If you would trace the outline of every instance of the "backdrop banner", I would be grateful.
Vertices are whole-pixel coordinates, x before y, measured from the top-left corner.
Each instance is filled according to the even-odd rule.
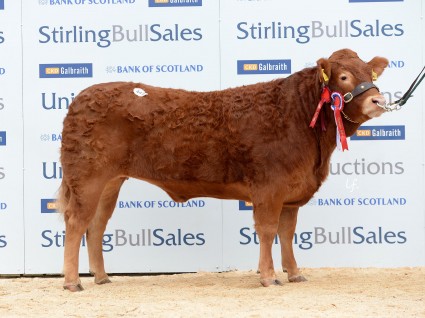
[[[289,5],[279,0],[42,0],[22,1],[0,0],[0,257],[0,274],[57,274],[62,272],[65,231],[62,216],[57,212],[55,200],[62,176],[59,154],[63,120],[71,103],[81,90],[93,84],[115,81],[133,81],[152,85],[198,91],[210,91],[287,77],[303,68],[315,66],[317,60],[341,48],[351,48],[366,62],[377,56],[384,56],[391,62],[376,84],[390,103],[402,96],[425,63],[425,9],[421,1],[386,0],[297,1]],[[401,111],[385,114],[364,124],[349,140],[349,151],[333,153],[328,179],[306,206],[300,208],[293,249],[300,267],[374,267],[425,266],[425,176],[424,167],[425,149],[424,130],[425,84],[421,85]],[[198,198],[177,204],[162,190],[147,183],[131,179],[122,188],[114,214],[107,227],[103,242],[106,270],[112,273],[215,271],[258,269],[259,243],[252,216],[252,205],[245,201]],[[88,272],[88,257],[83,237],[80,272]],[[280,247],[277,238],[273,250],[276,269],[280,267]]]
[[[22,73],[22,49],[20,25],[21,21],[21,1],[8,1],[0,0],[0,274],[24,274],[24,235],[23,176],[23,144],[22,83],[21,77]]]

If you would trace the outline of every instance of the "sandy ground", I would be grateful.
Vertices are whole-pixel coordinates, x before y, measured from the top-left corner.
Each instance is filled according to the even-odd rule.
[[[112,276],[113,283],[101,286],[95,285],[92,277],[82,277],[82,282],[85,288],[83,292],[71,293],[61,289],[63,279],[59,277],[42,277],[0,278],[0,317],[286,317],[425,317],[425,267],[419,268],[369,269],[304,269],[303,272],[309,281],[305,283],[287,283],[285,273],[280,273],[278,277],[284,281],[284,286],[264,288],[260,286],[258,275],[254,272],[241,271],[221,273],[205,273],[145,276]]]

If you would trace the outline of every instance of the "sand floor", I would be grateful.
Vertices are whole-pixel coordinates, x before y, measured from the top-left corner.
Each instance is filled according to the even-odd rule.
[[[304,283],[287,283],[285,273],[278,273],[279,278],[284,282],[283,286],[265,288],[260,286],[258,275],[253,271],[240,271],[221,273],[202,273],[166,275],[112,276],[113,283],[100,286],[95,285],[92,277],[81,277],[85,290],[76,294],[61,289],[63,277],[34,277],[0,278],[0,317],[286,317],[425,317],[425,267],[414,268],[380,269],[370,268],[364,269],[340,268],[303,269],[303,273],[309,281]]]

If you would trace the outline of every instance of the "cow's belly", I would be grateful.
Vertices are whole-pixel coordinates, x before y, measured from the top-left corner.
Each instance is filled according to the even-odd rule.
[[[224,184],[200,181],[163,181],[144,179],[143,180],[162,188],[175,202],[184,202],[192,198],[201,197],[208,197],[220,199],[226,199],[252,201],[251,192],[247,184],[241,182]],[[318,189],[318,185],[313,182],[310,183],[304,182],[303,185],[299,184],[286,184],[285,186],[279,187],[283,193],[283,206],[302,206],[307,203]]]
[[[165,191],[174,201],[183,202],[195,197],[209,197],[221,199],[229,199],[250,201],[249,189],[244,183],[234,183],[224,184],[196,181],[166,181],[144,180],[159,187]]]

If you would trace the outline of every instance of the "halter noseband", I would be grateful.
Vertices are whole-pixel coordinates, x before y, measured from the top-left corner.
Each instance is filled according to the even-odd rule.
[[[379,93],[379,88],[371,82],[362,82],[354,88],[352,92],[347,92],[349,93],[344,94],[344,101],[345,103],[349,103],[353,98],[363,93],[372,88],[376,88],[378,91]]]

